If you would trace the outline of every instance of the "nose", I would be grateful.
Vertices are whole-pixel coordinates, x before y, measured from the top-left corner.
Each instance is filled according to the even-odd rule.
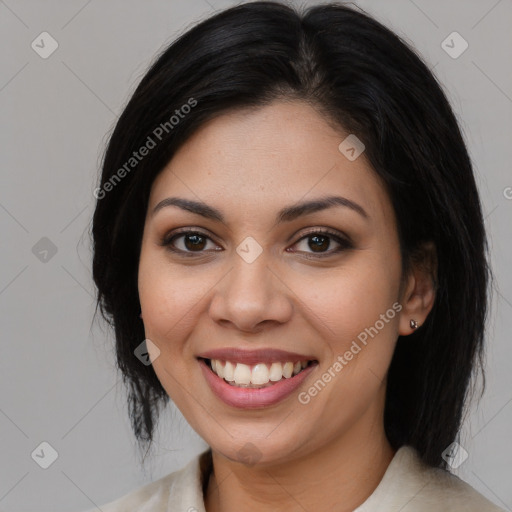
[[[212,319],[216,322],[243,332],[259,332],[268,324],[284,324],[290,319],[293,311],[293,304],[291,298],[292,293],[268,262],[263,252],[253,263],[248,263],[235,254],[232,268],[228,273],[218,284],[210,304],[209,313]]]

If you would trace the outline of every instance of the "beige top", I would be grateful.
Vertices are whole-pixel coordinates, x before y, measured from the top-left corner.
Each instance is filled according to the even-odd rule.
[[[447,471],[424,465],[413,447],[403,446],[396,453],[379,484],[372,494],[353,512],[458,512],[506,512],[495,505],[461,479]],[[203,497],[203,485],[206,485],[211,468],[211,450],[207,450],[196,457],[185,467],[156,481],[134,490],[124,496],[101,507],[102,512],[205,512]],[[96,512],[96,507],[85,512]]]

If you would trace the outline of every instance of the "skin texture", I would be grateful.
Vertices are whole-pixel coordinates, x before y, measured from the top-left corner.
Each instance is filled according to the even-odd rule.
[[[421,326],[432,307],[434,294],[429,272],[416,266],[401,284],[401,260],[394,212],[384,186],[362,155],[351,163],[337,148],[348,134],[332,126],[311,105],[298,101],[277,101],[260,109],[230,112],[207,123],[184,144],[153,183],[141,248],[138,283],[145,334],[161,351],[152,364],[161,383],[194,430],[212,447],[214,468],[205,497],[207,512],[281,510],[352,511],[375,490],[394,454],[385,436],[383,422],[386,376],[398,335],[408,335],[413,331],[409,324],[413,317]],[[314,356],[320,364],[296,392],[277,404],[257,410],[242,410],[224,404],[211,391],[200,370],[197,355],[206,350],[226,347],[255,349],[272,347]],[[346,351],[361,332],[373,325],[397,302],[403,307],[307,405],[298,402],[298,392],[306,390]],[[275,222],[276,213],[283,207],[332,194],[343,196],[361,205],[368,214],[368,219],[347,207],[334,207],[279,224]],[[222,211],[224,224],[172,206],[151,213],[157,203],[170,196],[202,201]],[[186,236],[173,240],[174,247],[193,254],[192,258],[178,255],[160,244],[179,228],[196,228],[208,237],[197,250]],[[332,237],[318,250],[310,237],[319,228],[330,228],[351,239],[354,247],[332,252],[340,246]],[[264,250],[254,262],[248,264],[235,250],[250,235]],[[238,452],[249,442],[256,446],[257,464],[243,464]]]

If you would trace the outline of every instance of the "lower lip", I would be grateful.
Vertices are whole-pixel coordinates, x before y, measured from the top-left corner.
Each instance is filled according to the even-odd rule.
[[[246,409],[250,409],[261,408],[275,404],[283,400],[296,390],[315,368],[317,363],[312,364],[293,377],[289,378],[284,378],[271,386],[263,388],[245,388],[233,386],[229,384],[223,379],[216,375],[207,364],[205,360],[201,359],[199,361],[201,369],[206,380],[215,395],[228,405],[239,408]]]

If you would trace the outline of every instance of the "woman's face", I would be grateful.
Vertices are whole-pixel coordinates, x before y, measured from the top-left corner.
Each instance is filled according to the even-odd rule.
[[[270,464],[292,460],[331,447],[342,440],[363,444],[382,423],[387,371],[399,332],[401,260],[395,218],[388,194],[363,155],[351,161],[353,151],[342,153],[338,146],[349,134],[333,129],[313,107],[301,102],[277,102],[257,110],[224,114],[204,125],[183,145],[152,185],[140,257],[138,284],[146,336],[160,352],[150,348],[154,370],[167,392],[193,428],[216,451],[233,460],[257,461]],[[200,203],[203,215],[176,204],[154,208],[167,198]],[[202,357],[217,360],[227,379],[236,379],[234,386],[214,373]],[[300,208],[303,204],[335,196],[341,198],[322,208]],[[290,377],[290,363],[298,362],[302,371]],[[247,387],[247,382],[267,382],[265,389]]]

